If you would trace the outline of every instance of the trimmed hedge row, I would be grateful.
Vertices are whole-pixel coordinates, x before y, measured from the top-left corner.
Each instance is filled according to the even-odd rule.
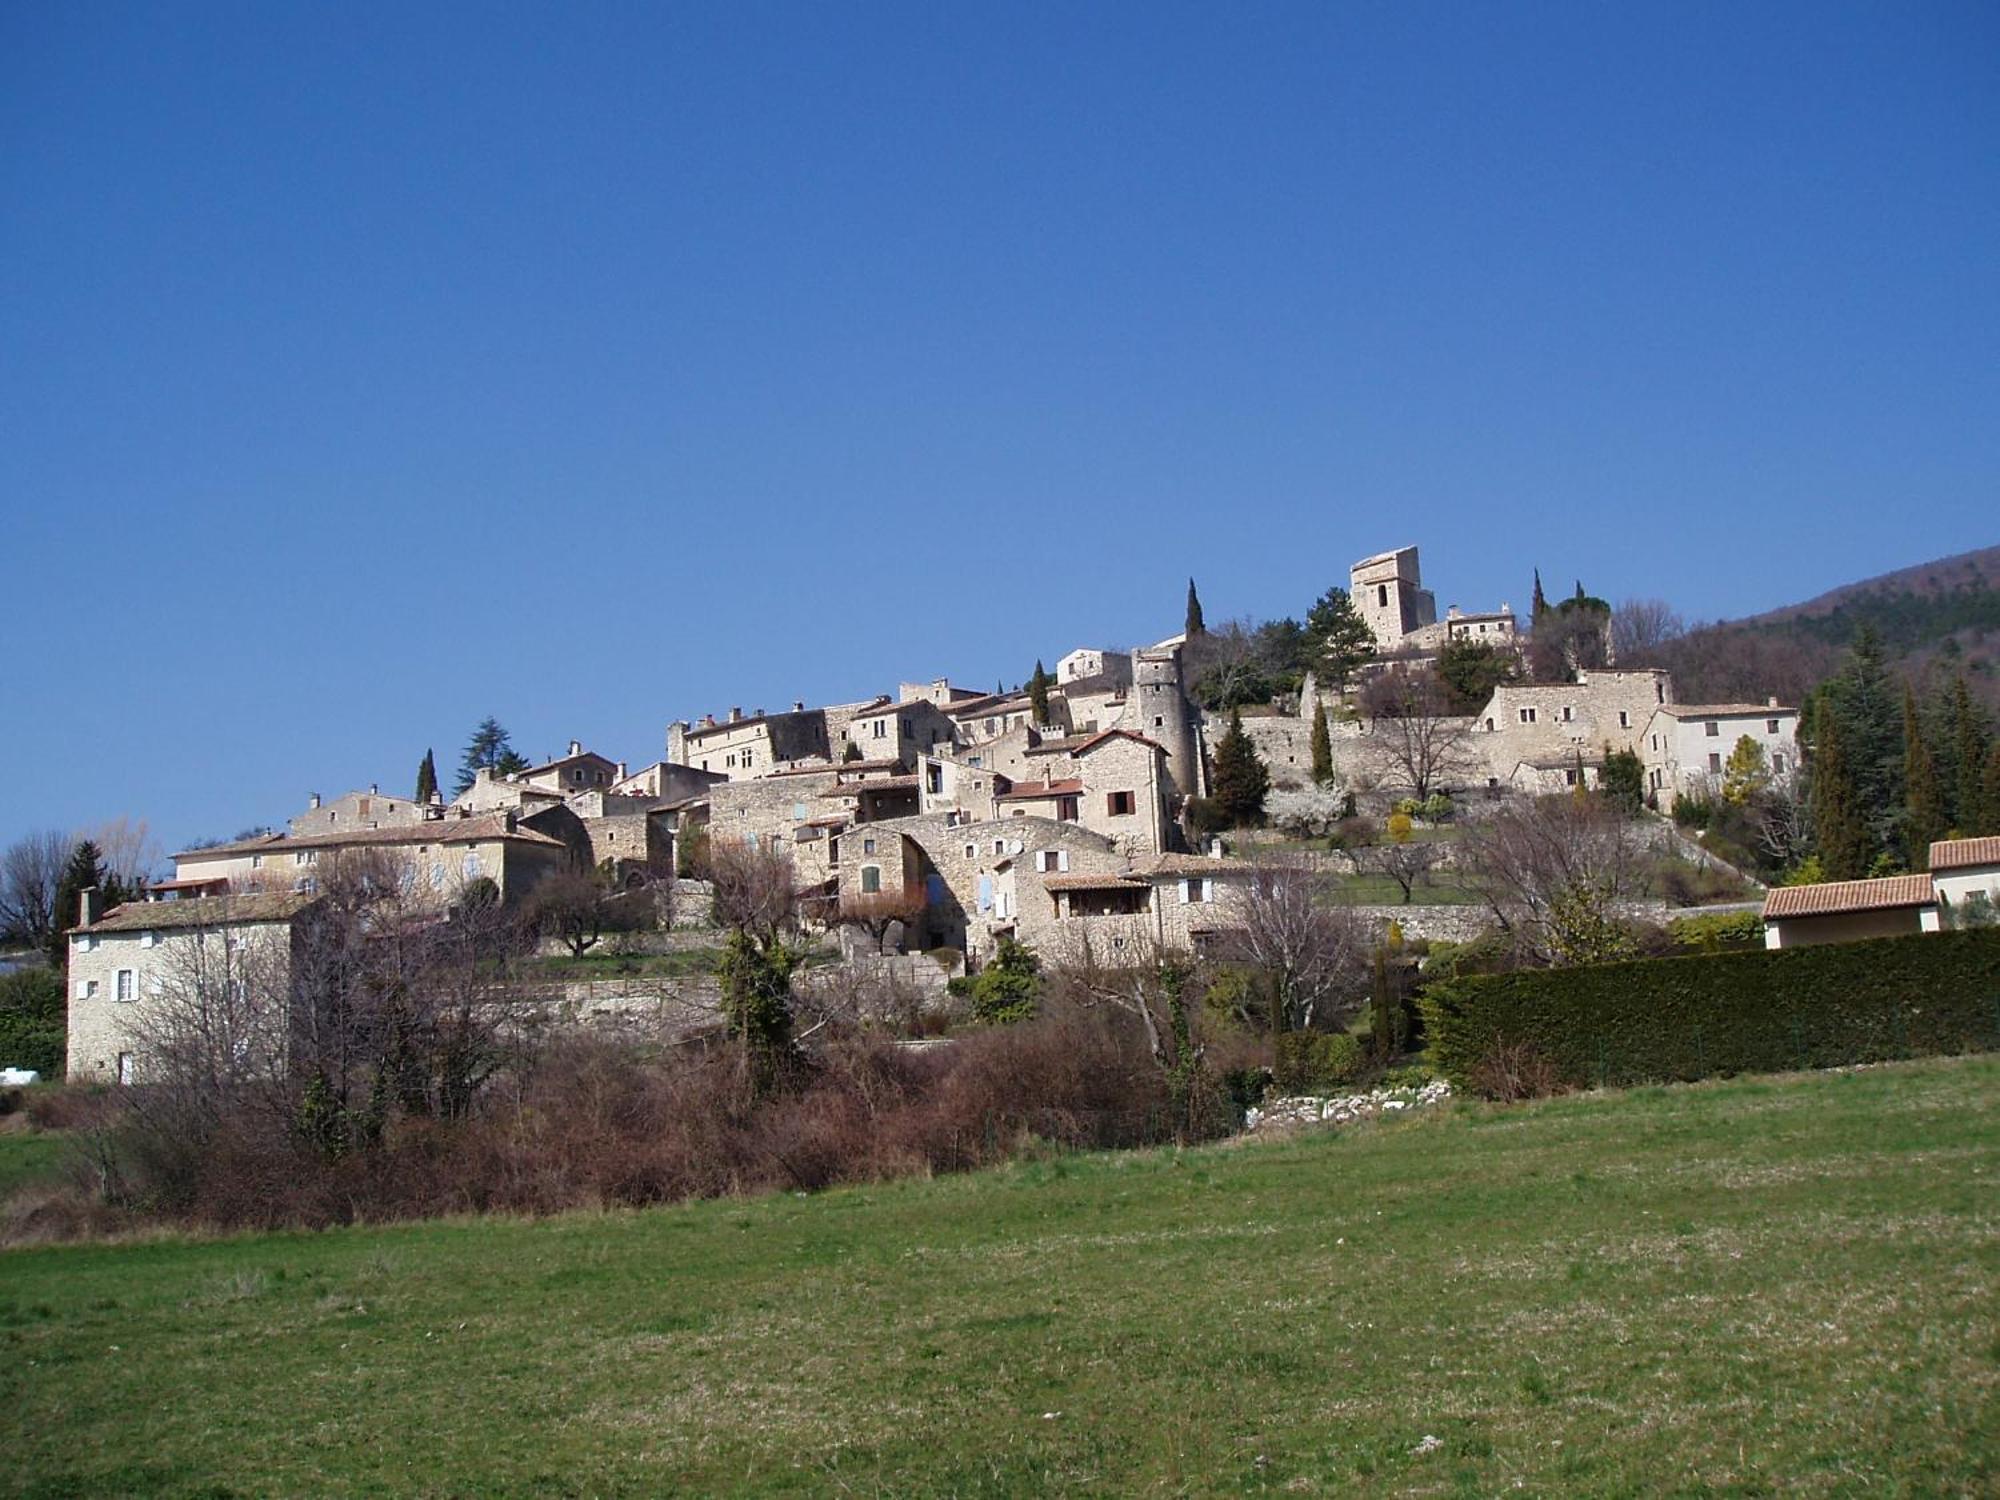
[[[2000,929],[1900,937],[1784,950],[1683,957],[1453,979],[1434,986],[1422,999],[1432,1064],[1461,1088],[1497,1044],[1530,1044],[1553,1064],[1568,1084],[1585,1087],[1697,1079],[1719,1074],[1818,1068],[1879,1060],[2000,1048]]]

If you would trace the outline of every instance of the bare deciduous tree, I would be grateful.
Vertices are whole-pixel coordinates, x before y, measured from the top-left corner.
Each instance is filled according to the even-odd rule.
[[[1661,648],[1685,634],[1685,623],[1666,601],[1656,598],[1636,598],[1622,601],[1614,611],[1611,625],[1613,651],[1620,667],[1636,667],[1656,665]]]
[[[63,872],[74,845],[69,835],[55,830],[43,830],[23,836],[0,854],[0,938],[45,948],[53,933],[75,923],[77,913],[56,913],[54,905]]]
[[[1598,798],[1556,795],[1504,807],[1488,820],[1470,827],[1460,842],[1460,861],[1523,959],[1551,966],[1622,957],[1630,944],[1616,913],[1617,903],[1643,894],[1646,876],[1645,858],[1628,824]]]
[[[1265,800],[1266,817],[1272,825],[1289,834],[1306,837],[1322,837],[1330,833],[1346,814],[1349,806],[1349,795],[1336,785],[1311,785],[1302,788],[1275,790],[1268,793]]]
[[[713,912],[718,923],[743,932],[767,951],[797,927],[801,904],[791,861],[778,849],[713,838],[708,855],[709,877],[713,884]]]
[[[1371,938],[1365,922],[1353,911],[1328,904],[1328,878],[1303,864],[1272,861],[1257,866],[1240,907],[1241,925],[1231,936],[1229,957],[1249,965],[1265,976],[1279,1008],[1284,1030],[1307,1030],[1317,1021],[1326,1024],[1358,1009],[1365,996]]]
[[[906,930],[923,917],[927,908],[926,896],[920,887],[902,890],[887,890],[843,897],[831,918],[835,924],[855,928],[869,937],[878,953],[885,952],[889,932],[900,925]]]
[[[1395,670],[1383,673],[1369,685],[1364,703],[1371,716],[1371,736],[1383,769],[1380,786],[1404,789],[1419,800],[1450,789],[1473,771],[1478,761],[1466,739],[1467,721],[1450,713],[1448,692],[1429,672],[1414,670]]]
[[[1393,841],[1349,848],[1346,853],[1357,874],[1377,874],[1389,879],[1400,888],[1404,905],[1412,902],[1415,885],[1428,882],[1429,873],[1443,860],[1444,850],[1438,843],[1409,840],[1399,842]]]
[[[580,958],[607,934],[635,931],[643,924],[644,891],[629,897],[608,892],[598,881],[580,871],[566,870],[543,879],[525,901],[521,919],[538,937],[557,939],[566,946],[573,957]]]

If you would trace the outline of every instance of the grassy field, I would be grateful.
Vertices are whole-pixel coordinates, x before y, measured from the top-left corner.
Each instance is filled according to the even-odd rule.
[[[7,1479],[25,1494],[718,1494],[951,1495],[1336,1493],[1992,1494],[2000,1368],[1995,1288],[2000,1266],[2000,1058],[1977,1058],[1450,1111],[1344,1134],[1192,1151],[1046,1160],[980,1176],[630,1214],[18,1251],[0,1257]]]

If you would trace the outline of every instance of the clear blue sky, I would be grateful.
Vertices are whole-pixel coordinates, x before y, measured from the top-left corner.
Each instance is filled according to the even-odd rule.
[[[7,671],[0,709],[0,837],[122,814],[148,817],[168,845],[290,815],[310,791],[408,784],[427,745],[448,771],[475,720],[494,712],[537,758],[575,736],[634,764],[658,757],[667,720],[708,710],[852,697],[941,672],[985,686],[1081,643],[1126,644],[1175,630],[1191,572],[1210,616],[1298,614],[1360,554],[1416,540],[1441,604],[1525,604],[1531,571],[1614,598],[1659,594],[1692,616],[1739,615],[2000,537],[2000,18],[1992,4],[847,6],[13,5],[0,8],[0,465]]]

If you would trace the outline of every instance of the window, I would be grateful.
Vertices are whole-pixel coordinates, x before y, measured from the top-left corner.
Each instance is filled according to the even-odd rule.
[[[1630,716],[1629,711],[1621,710],[1618,715],[1619,724],[1621,728],[1630,728]]]
[[[807,815],[807,808],[804,802],[795,802],[792,808],[792,819],[796,822],[803,822]]]
[[[887,721],[877,719],[872,726],[872,737],[878,739],[887,738]]]
[[[877,849],[876,840],[872,837],[868,837],[863,839],[863,854],[874,854]]]
[[[881,872],[879,866],[863,866],[860,871],[860,889],[863,894],[872,894],[879,893],[881,889]]]
[[[1378,607],[1386,607],[1388,603],[1388,590],[1386,585],[1378,585]]]
[[[1783,775],[1786,769],[1785,758],[1780,754],[1775,754],[1770,758],[1774,774]]]
[[[134,1082],[134,1068],[133,1055],[129,1052],[119,1052],[116,1059],[117,1081],[120,1085],[129,1086]]]
[[[1567,786],[1574,787],[1577,783],[1577,772],[1573,767],[1565,770],[1565,782]]]
[[[1057,821],[1078,821],[1080,817],[1080,797],[1074,795],[1058,796],[1056,811]]]
[[[1571,722],[1573,719],[1573,710],[1571,705],[1563,705],[1561,713],[1562,722]]]
[[[1165,720],[1163,716],[1156,715],[1153,720],[1153,725],[1156,729],[1164,727]]]
[[[1537,722],[1537,710],[1532,707],[1524,707],[1519,710],[1519,723],[1530,724]]]
[[[1190,878],[1181,881],[1181,899],[1183,904],[1202,904],[1212,900],[1212,884],[1207,878]]]
[[[969,843],[964,846],[964,857],[969,861],[977,859],[977,845]]]
[[[1005,854],[1005,845],[1004,840],[995,838],[992,842],[992,852],[994,857],[998,858]]]
[[[1775,736],[1779,733],[1779,720],[1774,718],[1766,720],[1766,732],[1768,735]]]
[[[99,982],[94,979],[80,981],[77,987],[77,999],[95,999],[99,989]]]
[[[1131,815],[1135,810],[1135,794],[1130,791],[1114,791],[1107,795],[1107,815],[1116,816]]]
[[[1719,734],[1719,723],[1716,721],[1705,721],[1704,728],[1704,733],[1706,737],[1717,737]]]
[[[1711,752],[1708,756],[1708,768],[1711,774],[1720,774],[1722,770],[1722,759],[1719,753]]]
[[[253,869],[258,869],[262,867],[262,855],[252,855],[252,863]]]
[[[149,930],[142,933],[140,946],[144,948],[150,948],[158,946],[160,940],[157,932]]]
[[[116,972],[115,987],[115,997],[117,1001],[129,1003],[135,998],[135,972],[130,969],[120,969]]]
[[[1495,722],[1493,718],[1489,717],[1484,722],[1485,731],[1492,732],[1495,728]]]
[[[1660,749],[1660,736],[1655,735],[1650,737],[1651,748],[1655,753]]]
[[[1069,867],[1068,850],[1049,849],[1037,851],[1037,870],[1042,873],[1059,873],[1068,871]]]

